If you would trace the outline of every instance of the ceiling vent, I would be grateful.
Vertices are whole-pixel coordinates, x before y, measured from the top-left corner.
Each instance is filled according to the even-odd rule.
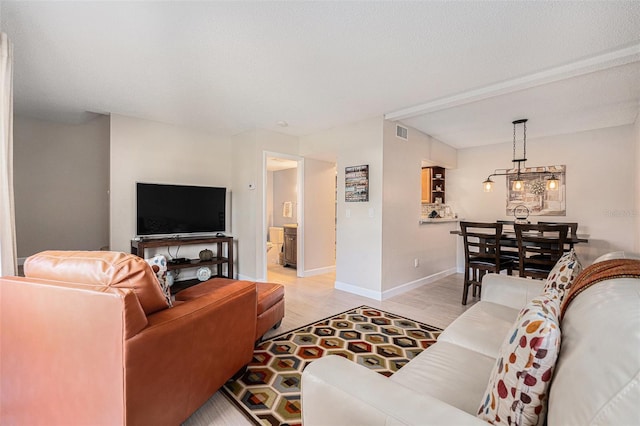
[[[396,135],[397,137],[406,141],[408,140],[408,128],[404,127],[400,125],[396,125]]]

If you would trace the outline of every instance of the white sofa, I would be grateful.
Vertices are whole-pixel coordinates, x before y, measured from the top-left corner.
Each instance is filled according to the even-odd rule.
[[[302,414],[304,426],[325,425],[474,425],[488,424],[476,416],[501,344],[515,321],[521,308],[531,299],[541,293],[545,282],[502,275],[489,274],[483,279],[482,299],[446,328],[437,341],[389,378],[339,356],[329,356],[315,361],[306,368],[302,376]],[[640,279],[618,278],[601,282],[589,288],[576,297],[568,307],[561,324],[561,348],[550,390],[547,425],[640,425]],[[597,260],[632,256],[614,253]]]

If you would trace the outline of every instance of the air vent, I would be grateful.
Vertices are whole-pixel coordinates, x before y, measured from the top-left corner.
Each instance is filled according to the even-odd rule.
[[[401,139],[406,140],[404,141],[408,140],[408,128],[404,127],[400,125],[396,125],[396,136]]]

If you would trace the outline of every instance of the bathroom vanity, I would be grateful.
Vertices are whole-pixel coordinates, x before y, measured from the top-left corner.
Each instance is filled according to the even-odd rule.
[[[284,247],[283,249],[284,253],[283,266],[288,266],[297,267],[297,224],[284,224]]]

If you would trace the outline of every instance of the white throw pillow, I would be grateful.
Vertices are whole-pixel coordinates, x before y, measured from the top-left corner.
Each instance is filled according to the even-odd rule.
[[[563,254],[549,274],[547,278],[546,283],[543,290],[543,294],[547,294],[552,297],[557,297],[559,305],[561,306],[565,296],[568,292],[576,278],[583,269],[581,264],[573,248],[568,252]]]
[[[557,298],[542,295],[531,300],[520,313],[514,325],[502,345],[478,412],[478,417],[494,425],[542,425],[545,421],[549,387],[560,346],[559,307]]]
[[[158,283],[164,294],[167,301],[169,307],[172,307],[172,303],[170,290],[170,286],[166,279],[167,267],[167,262],[165,256],[161,255],[157,255],[150,259],[145,259],[154,272],[158,281]]]

